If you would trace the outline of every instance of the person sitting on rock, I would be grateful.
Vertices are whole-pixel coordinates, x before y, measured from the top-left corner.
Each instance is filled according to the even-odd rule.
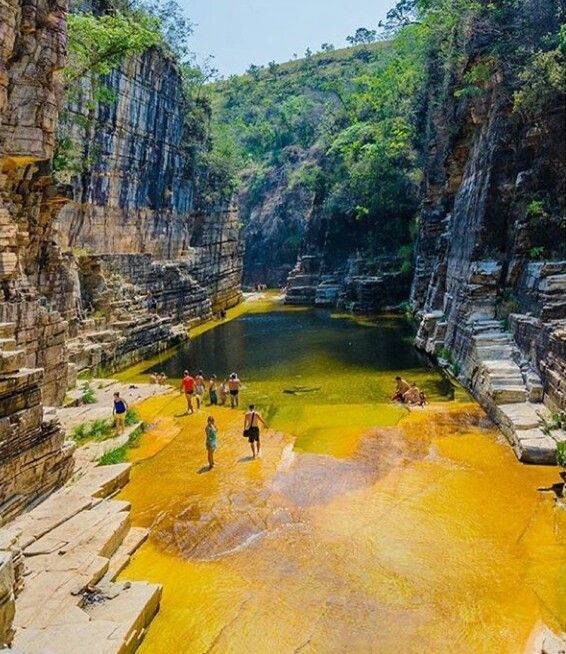
[[[158,382],[158,376],[156,373],[152,373],[150,376],[150,383],[153,384],[157,384]]]
[[[415,382],[412,382],[409,388],[403,395],[403,402],[409,405],[421,405],[421,391],[417,386]]]
[[[161,385],[165,385],[167,382],[167,377],[164,372],[160,372],[162,373],[159,373],[157,378],[158,380],[158,384]]]
[[[406,380],[399,376],[395,376],[396,384],[396,388],[395,393],[391,397],[391,401],[404,402],[404,394],[410,389],[410,385]]]

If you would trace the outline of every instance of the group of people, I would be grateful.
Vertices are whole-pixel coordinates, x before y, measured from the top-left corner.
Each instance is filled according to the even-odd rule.
[[[238,408],[240,391],[242,384],[236,372],[231,373],[229,377],[220,382],[214,374],[206,381],[202,370],[193,376],[185,369],[181,382],[180,389],[186,398],[187,406],[186,415],[195,414],[195,409],[199,409],[204,406],[206,392],[208,387],[209,406],[225,405],[229,397],[231,408]],[[254,405],[250,404],[244,418],[243,436],[247,438],[251,448],[253,460],[260,455],[260,424],[267,428],[267,424]],[[428,402],[425,393],[419,388],[415,382],[409,383],[399,375],[395,379],[396,384],[395,391],[391,397],[392,401],[399,402],[409,405],[423,406]],[[207,419],[205,430],[205,443],[210,470],[215,466],[214,453],[218,446],[218,430],[214,416],[210,415]],[[117,425],[123,429],[123,419],[127,409],[127,405],[117,392],[114,397],[115,411]],[[167,379],[164,373],[152,373],[151,378],[152,383],[165,384]]]
[[[225,405],[229,397],[230,407],[234,409],[239,407],[240,390],[242,385],[237,373],[233,372],[230,376],[219,383],[216,375],[212,374],[208,382],[209,406]],[[197,410],[204,406],[207,382],[201,370],[193,377],[188,370],[185,370],[181,382],[180,390],[185,396],[187,404],[186,416],[195,413],[194,399]],[[250,443],[253,460],[260,454],[260,432],[259,427],[260,423],[267,427],[266,423],[260,413],[256,410],[254,405],[250,405],[249,409],[244,418],[244,435]],[[217,448],[217,426],[214,416],[210,415],[207,419],[205,430],[206,440],[205,442],[210,470],[215,466],[214,453]]]
[[[230,376],[219,383],[216,375],[212,374],[208,382],[208,395],[210,405],[225,405],[229,396],[230,404],[231,408],[237,408],[239,405],[239,396],[241,385],[241,381],[238,376],[234,371]],[[193,398],[195,401],[198,410],[203,406],[207,383],[201,370],[194,377],[185,369],[181,383],[181,393],[184,394],[187,402],[187,414],[194,414]]]
[[[161,373],[152,373],[150,377],[150,382],[153,384],[165,385],[167,382],[167,377],[164,372],[159,372]]]
[[[409,383],[400,376],[395,377],[396,385],[395,391],[391,398],[392,401],[399,402],[409,405],[417,405],[421,407],[428,403],[425,393],[417,386],[415,382]]]

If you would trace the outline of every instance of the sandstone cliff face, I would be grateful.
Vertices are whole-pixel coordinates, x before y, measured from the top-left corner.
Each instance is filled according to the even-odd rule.
[[[416,268],[411,297],[420,324],[416,344],[430,352],[440,351],[454,360],[453,369],[497,418],[498,406],[540,400],[543,394],[550,407],[566,408],[566,380],[564,375],[566,262],[560,260],[565,236],[561,228],[549,222],[543,235],[528,215],[529,202],[542,197],[559,212],[563,211],[566,173],[564,156],[565,122],[563,101],[540,117],[526,120],[512,112],[510,71],[500,64],[485,83],[481,93],[471,98],[451,98],[430,113],[429,157],[425,172],[425,194],[421,219]],[[537,47],[546,32],[557,28],[551,22],[557,14],[557,3],[532,3],[524,10],[530,21],[525,40],[532,38],[532,47]],[[485,26],[477,26],[469,45],[468,60],[455,77],[461,79],[464,73],[484,58],[494,34]],[[538,263],[532,262],[532,246],[542,244],[555,260]],[[554,444],[540,431],[529,436],[540,441],[532,450],[551,450]],[[519,455],[525,455],[520,443],[515,442]]]
[[[61,132],[82,145],[81,157],[89,166],[79,175],[70,176],[70,200],[58,213],[56,224],[58,246],[69,260],[62,278],[55,279],[56,287],[67,286],[67,292],[55,292],[53,276],[48,281],[53,287],[44,289],[70,323],[70,350],[74,371],[103,365],[109,370],[151,355],[187,336],[183,324],[205,320],[215,312],[239,303],[243,249],[237,213],[231,206],[198,210],[195,196],[195,151],[204,146],[206,126],[198,120],[190,120],[190,107],[183,93],[181,78],[175,63],[156,48],[129,59],[104,81],[115,97],[115,103],[91,105],[87,91],[67,107]]]
[[[72,446],[64,445],[64,435],[56,422],[44,415],[43,404],[60,403],[76,370],[103,365],[112,369],[154,353],[186,337],[187,327],[239,302],[243,250],[237,213],[231,206],[200,208],[195,204],[195,149],[202,146],[207,127],[201,119],[190,121],[178,69],[157,49],[126,61],[107,81],[117,100],[107,105],[92,105],[84,95],[68,106],[62,126],[82,143],[83,174],[65,179],[52,167],[58,112],[64,104],[61,83],[66,44],[66,3],[39,2],[34,5],[6,2],[1,7],[0,114],[0,523],[66,479],[72,467]],[[71,115],[81,114],[87,120],[73,121]]]
[[[67,367],[64,337],[66,324],[38,291],[39,280],[44,271],[42,265],[52,248],[51,199],[49,164],[53,149],[57,104],[60,94],[59,75],[65,60],[65,27],[66,3],[40,2],[23,6],[11,1],[0,6],[0,278],[1,291],[0,304],[0,525],[66,480],[73,468],[73,445],[64,443],[64,435],[56,419],[44,410],[43,402],[59,401],[66,390]],[[5,617],[9,611],[4,604],[6,594],[1,592],[0,611]],[[0,641],[9,640],[5,633],[0,633]]]

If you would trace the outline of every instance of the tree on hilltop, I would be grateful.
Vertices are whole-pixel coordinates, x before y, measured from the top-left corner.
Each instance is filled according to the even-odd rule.
[[[377,31],[368,29],[369,28],[361,27],[356,30],[355,34],[346,37],[346,40],[351,46],[374,43],[377,39]]]

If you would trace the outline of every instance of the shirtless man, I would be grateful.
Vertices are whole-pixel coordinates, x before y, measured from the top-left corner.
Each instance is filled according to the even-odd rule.
[[[235,408],[239,406],[239,393],[241,385],[241,382],[234,371],[230,376],[228,381],[228,385],[230,396],[231,408]]]
[[[245,435],[247,435],[251,447],[253,458],[254,460],[260,453],[260,434],[259,423],[261,423],[267,430],[268,426],[259,412],[255,411],[255,405],[251,404],[248,411],[245,415],[244,428]]]
[[[410,386],[408,390],[403,394],[403,400],[406,404],[415,405],[421,405],[421,392],[414,381]]]
[[[194,378],[185,369],[181,385],[181,392],[184,393],[187,401],[187,414],[193,414],[194,412],[192,401],[193,395],[194,397],[196,383]]]
[[[395,401],[404,402],[404,395],[410,388],[409,383],[400,376],[396,376],[395,381],[396,379],[396,388],[395,393],[391,396],[391,401]]]

